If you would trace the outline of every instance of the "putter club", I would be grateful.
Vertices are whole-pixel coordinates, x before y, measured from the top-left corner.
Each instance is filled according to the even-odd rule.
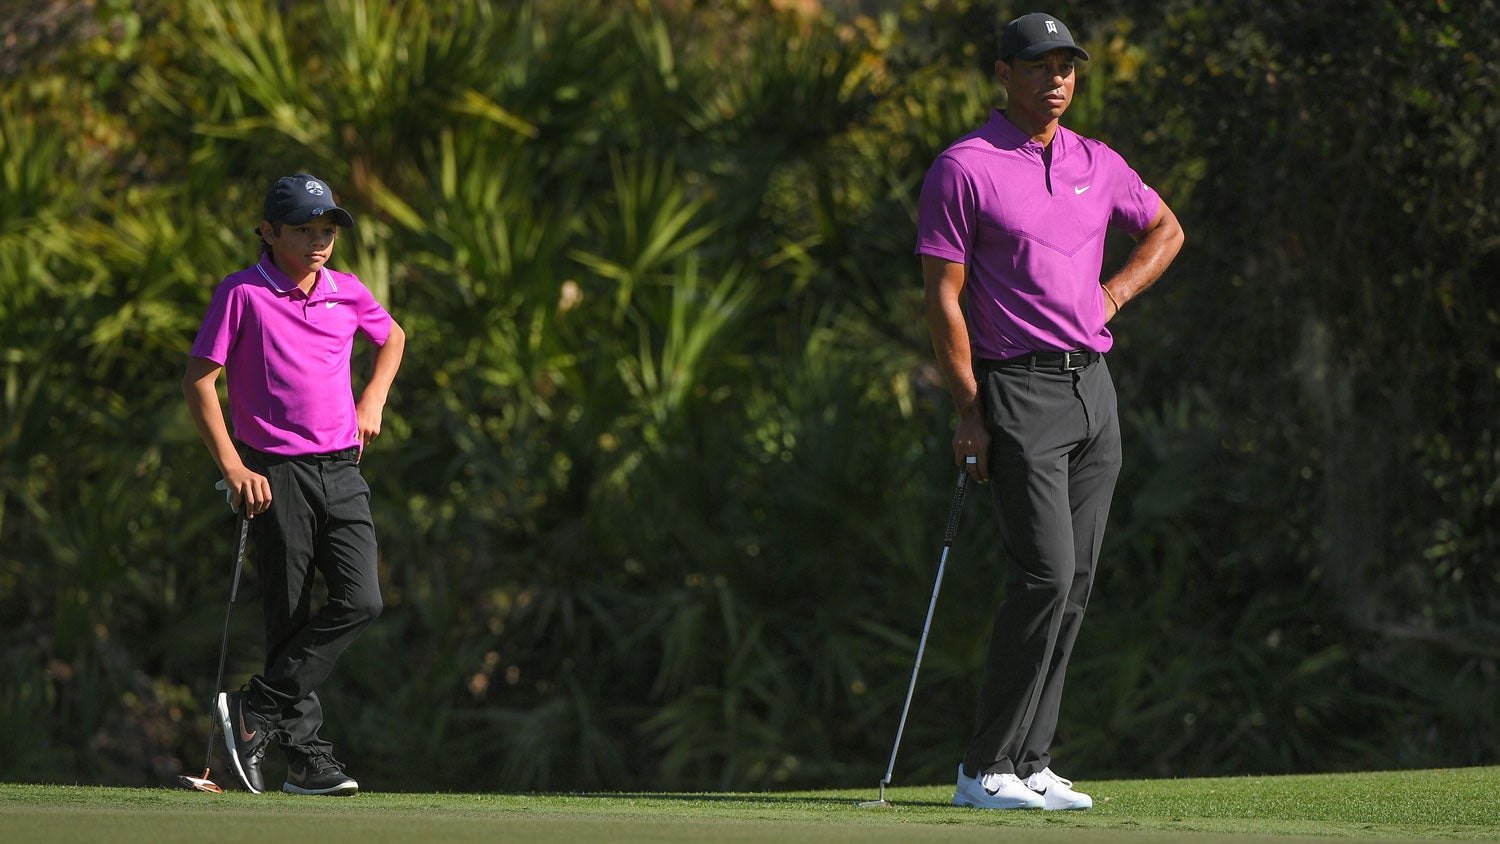
[[[248,517],[241,512],[238,522],[238,539],[234,562],[231,587],[226,610],[219,657],[217,678],[210,697],[210,727],[203,776],[179,775],[177,783],[184,788],[207,793],[223,793],[223,788],[210,780],[210,774],[213,745],[217,732],[218,722],[214,710],[214,702],[222,687],[229,635],[230,619],[235,602],[245,554],[248,532]]]
[[[968,479],[967,465],[977,464],[977,457],[968,456],[965,468],[960,468],[948,516],[943,547],[932,593],[917,651],[914,665],[887,771],[879,784],[879,795],[877,800],[857,803],[858,807],[890,807],[891,803],[885,798],[885,789],[890,783],[913,696],[918,675],[949,553],[955,537],[965,498]]]

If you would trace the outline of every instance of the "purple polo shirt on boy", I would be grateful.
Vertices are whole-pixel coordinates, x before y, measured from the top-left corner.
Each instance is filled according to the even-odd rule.
[[[390,335],[391,317],[355,275],[322,269],[310,296],[304,294],[274,263],[267,254],[255,265],[227,276],[216,289],[190,354],[225,366],[232,428],[236,439],[255,450],[282,455],[323,454],[360,445],[351,374],[352,341],[357,331],[377,345],[384,345]]]
[[[1032,352],[1087,350],[1106,352],[1112,347],[1112,337],[1105,327],[1105,310],[1100,276],[1107,228],[1112,226],[1132,234],[1145,230],[1159,209],[1159,196],[1108,146],[1059,126],[1053,139],[1050,168],[1044,160],[1042,147],[995,110],[986,125],[955,142],[938,157],[926,175],[919,202],[917,253],[967,265],[966,296],[973,358],[1004,359]]]

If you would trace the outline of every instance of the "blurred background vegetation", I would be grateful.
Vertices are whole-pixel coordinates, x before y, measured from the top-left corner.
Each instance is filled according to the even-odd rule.
[[[217,280],[254,260],[260,198],[273,178],[305,169],[329,180],[358,219],[333,260],[374,288],[412,337],[379,443],[365,458],[380,530],[387,612],[349,652],[326,693],[330,737],[360,780],[379,790],[768,789],[873,785],[884,771],[935,569],[951,482],[951,406],[930,357],[913,246],[915,194],[933,156],[1001,103],[989,72],[997,23],[1033,9],[1008,2],[701,0],[251,2],[247,0],[10,0],[0,55],[0,625],[0,781],[166,784],[202,758],[234,528],[178,389],[188,347]],[[1127,456],[1090,621],[1078,646],[1056,752],[1064,773],[1079,779],[1477,765],[1500,763],[1500,170],[1500,14],[1494,1],[1337,0],[1311,4],[1103,0],[1053,6],[1091,50],[1067,124],[1111,143],[1174,205],[1190,240],[1171,272],[1119,319],[1113,363],[1125,411]],[[895,779],[947,782],[964,740],[1002,567],[981,496],[960,528]],[[262,652],[253,566],[234,617],[229,685],[254,672]]]

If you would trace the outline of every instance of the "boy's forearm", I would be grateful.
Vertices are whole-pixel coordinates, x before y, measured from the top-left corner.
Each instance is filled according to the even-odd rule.
[[[183,380],[183,391],[190,414],[204,442],[223,475],[227,475],[242,462],[225,423],[215,384],[213,374],[196,374],[190,370],[189,375]]]
[[[393,319],[390,333],[386,341],[376,352],[370,379],[362,394],[362,400],[374,400],[383,405],[387,399],[390,388],[399,369],[404,352],[406,336],[404,331]]]

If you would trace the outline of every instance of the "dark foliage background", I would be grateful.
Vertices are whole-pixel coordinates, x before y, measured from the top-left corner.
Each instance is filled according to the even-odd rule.
[[[988,3],[603,0],[517,3],[332,0],[320,5],[217,0],[63,3],[9,2],[0,68],[0,622],[0,780],[158,784],[197,767],[227,588],[233,526],[177,388],[188,346],[216,281],[256,257],[248,230],[271,179],[304,168],[329,179],[359,218],[334,260],[375,288],[412,335],[382,440],[366,457],[381,526],[386,614],[347,655],[327,694],[331,736],[358,777],[381,790],[756,789],[873,784],[884,770],[936,564],[951,478],[951,409],[927,347],[912,240],[915,194],[931,157],[999,103],[988,73],[995,23],[1026,9]],[[1070,777],[1168,776],[1496,764],[1499,760],[1500,448],[1500,199],[1493,140],[1500,131],[1500,14],[1494,1],[1288,4],[1113,1],[1055,7],[1092,52],[1067,123],[1116,146],[1174,205],[1190,241],[1171,273],[1121,317],[1113,363],[1127,415],[1127,457],[1100,581],[1074,666],[1057,751]],[[896,779],[946,782],[962,744],[1001,571],[984,502],[971,500],[950,565]],[[231,683],[254,671],[260,652],[253,567],[234,620]]]

